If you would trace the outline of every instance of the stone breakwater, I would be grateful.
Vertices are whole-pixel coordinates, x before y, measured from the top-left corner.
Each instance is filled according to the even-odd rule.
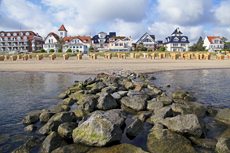
[[[144,122],[147,122],[153,126],[147,137],[147,147],[149,152],[175,152],[179,153],[194,152],[230,152],[230,130],[227,130],[215,139],[208,139],[208,130],[204,116],[215,116],[215,120],[229,126],[230,122],[230,109],[226,108],[218,111],[210,107],[204,107],[200,104],[196,102],[196,98],[187,92],[176,92],[172,95],[168,96],[161,88],[150,83],[150,80],[154,80],[155,78],[146,74],[138,74],[128,71],[119,71],[112,74],[99,73],[96,78],[89,78],[82,82],[76,82],[74,86],[69,88],[66,92],[59,95],[62,100],[61,102],[46,109],[36,111],[23,119],[22,123],[26,125],[25,130],[30,131],[35,131],[40,134],[46,136],[44,140],[40,137],[33,136],[23,145],[12,152],[30,152],[30,149],[40,144],[40,148],[38,152],[66,153],[77,152],[146,152],[139,148],[130,144],[118,144],[126,128],[126,135],[131,138],[137,137],[144,129]],[[133,117],[134,121],[127,128],[125,123],[127,116],[132,113],[136,113]],[[43,125],[39,130],[33,123],[39,122]],[[70,111],[72,107],[76,102],[79,109]]]

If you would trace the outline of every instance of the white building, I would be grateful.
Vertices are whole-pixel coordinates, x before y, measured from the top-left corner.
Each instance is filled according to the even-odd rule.
[[[59,36],[56,34],[52,32],[50,32],[47,36],[44,41],[45,41],[45,45],[44,43],[43,48],[46,52],[49,52],[50,49],[54,49],[55,52],[57,52],[58,47],[55,45],[58,41],[59,40]]]
[[[224,48],[224,44],[220,38],[219,36],[206,36],[204,40],[203,47],[206,47],[204,48],[210,51],[208,52],[217,52]]]
[[[171,35],[171,36],[165,38],[165,41],[164,46],[166,49],[166,51],[180,51],[180,52],[184,51],[188,51],[188,47],[190,42],[189,41],[187,36],[183,36],[182,34],[183,34],[179,29],[178,27]]]
[[[154,51],[155,49],[156,44],[155,39],[155,35],[150,35],[146,32],[136,43],[136,47],[141,45],[143,48],[144,47],[145,47],[149,50],[150,50]],[[142,44],[144,45],[142,46],[141,44]]]

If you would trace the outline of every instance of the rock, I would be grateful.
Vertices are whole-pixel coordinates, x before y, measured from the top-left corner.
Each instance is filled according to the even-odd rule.
[[[173,103],[175,104],[172,104],[172,110],[175,112],[179,112],[183,115],[190,114],[195,114],[201,117],[204,117],[206,112],[206,110],[201,104],[193,102],[187,102],[186,105],[177,104]]]
[[[68,97],[71,93],[71,92],[72,91],[68,90],[64,92],[66,93],[64,94],[67,94]]]
[[[186,96],[184,98],[185,101],[196,101],[196,98],[193,96],[189,94],[186,94]]]
[[[93,78],[89,78],[83,81],[83,85],[86,86],[94,84],[96,80],[96,78],[91,79]]]
[[[222,137],[218,139],[218,142],[217,142],[215,151],[218,153],[230,153],[230,138],[228,138]]]
[[[103,78],[108,77],[112,74],[106,73],[98,73],[97,76],[97,78]]]
[[[75,101],[71,98],[67,98],[63,100],[62,103],[62,104],[67,105],[73,106],[71,105],[73,105]]]
[[[141,91],[142,90],[142,86],[141,85],[137,85],[134,90],[137,91]]]
[[[166,85],[166,87],[172,87],[170,85]]]
[[[22,123],[25,124],[32,124],[37,122],[38,120],[39,122],[39,117],[40,113],[37,114],[29,115],[28,115],[23,119]]]
[[[203,135],[206,135],[206,129],[205,122],[200,118],[193,114],[190,114],[186,115],[177,115],[176,117],[168,118],[164,119],[162,123],[164,125],[170,130],[187,136],[194,136],[199,138],[200,137]]]
[[[172,117],[173,116],[173,112],[171,107],[169,106],[165,107],[164,107],[160,109],[155,111],[154,113],[155,114],[151,116],[150,120],[150,124],[155,124],[159,122],[161,123],[163,120],[164,119],[168,117]]]
[[[64,99],[68,97],[69,96],[65,93],[61,93],[58,97],[62,99]]]
[[[118,105],[116,101],[110,94],[106,93],[105,93],[101,95],[98,100],[97,108],[102,110],[106,110],[113,109],[118,107]]]
[[[101,92],[102,89],[106,87],[106,85],[104,83],[100,82],[98,82],[91,90],[92,95],[93,94],[96,93]]]
[[[56,149],[56,148],[60,147],[62,139],[61,138],[58,134],[57,132],[53,132],[49,134],[43,142],[38,152],[39,153],[49,153]]]
[[[137,97],[124,97],[121,99],[121,103],[133,109],[138,111],[145,110],[146,108],[146,100],[144,99],[140,96],[135,96]]]
[[[117,93],[121,95],[121,97],[123,97],[127,95],[128,91],[118,91]]]
[[[152,76],[148,77],[148,80],[156,80],[156,78]]]
[[[230,108],[223,108],[225,109],[221,109],[217,114],[215,117],[215,121],[216,120],[223,123],[228,124],[230,124]]]
[[[72,87],[67,90],[70,90],[70,92],[76,92],[82,90],[82,86],[81,85],[77,85],[79,86]]]
[[[59,125],[66,122],[75,122],[77,119],[76,115],[74,114],[76,113],[70,112],[60,112],[62,113],[58,113],[51,117],[49,121],[43,126],[39,129],[38,133],[43,134],[49,134],[54,131],[57,131]]]
[[[153,90],[157,87],[155,85],[149,84],[148,83],[147,87],[149,90]]]
[[[82,90],[79,91],[74,93],[69,96],[71,98],[74,100],[78,100],[85,95],[83,93],[85,92]]]
[[[153,91],[156,95],[161,95],[162,94],[162,90],[157,88],[154,88]]]
[[[86,86],[86,90],[90,90],[97,84],[95,83],[91,84]]]
[[[83,112],[85,111],[81,109],[77,109],[79,110],[75,110],[71,112],[75,113],[76,117],[83,117],[88,114],[86,113],[88,112]]]
[[[147,147],[150,152],[155,153],[161,152],[162,153],[196,153],[195,149],[191,146],[191,142],[187,139],[181,135],[166,129],[161,129],[163,130],[155,130],[149,134],[148,133],[147,143]]]
[[[11,153],[30,153],[30,149],[25,147],[24,145],[21,146],[12,151]]]
[[[159,101],[158,102],[156,98],[153,99],[149,101],[147,101],[147,110],[152,111],[158,110],[164,107],[164,106],[163,102]]]
[[[151,82],[149,80],[145,80],[146,84],[147,83]]]
[[[173,92],[172,98],[175,99],[182,99],[186,96],[187,92],[175,92],[174,94]]]
[[[73,122],[68,122],[64,123],[60,125],[59,124],[58,130],[57,130],[59,135],[63,138],[67,139],[71,139],[72,138],[72,134],[73,130],[77,127],[77,123]]]
[[[87,120],[80,124],[79,125],[76,129],[73,130],[73,134],[72,135],[74,143],[82,143],[91,146],[104,146],[108,144],[109,143],[116,141],[121,141],[122,131],[117,125],[113,123],[106,117],[102,111],[94,111]]]
[[[119,94],[118,93],[118,92],[116,92],[110,95],[116,100],[119,100],[123,97]]]
[[[52,151],[52,153],[85,153],[89,151],[92,147],[79,144],[71,144],[69,145],[60,147]]]
[[[93,97],[88,97],[83,103],[78,106],[79,111],[80,110],[84,110],[84,112],[88,112],[89,113],[95,110],[97,102],[97,99]]]
[[[134,86],[132,82],[127,81],[126,83],[125,81],[125,87],[127,90],[135,88],[134,87]]]
[[[190,140],[195,144],[200,147],[203,147],[211,149],[215,149],[216,145],[216,141],[215,141],[211,139],[205,139],[193,137],[189,137]]]
[[[41,113],[39,118],[41,123],[45,123],[49,121],[48,120],[56,113],[45,112],[43,113]]]
[[[25,130],[28,131],[32,132],[30,131],[35,131],[37,128],[37,126],[36,126],[32,124],[27,126],[23,129]]]
[[[56,104],[58,105],[54,105],[50,107],[49,108],[51,112],[56,113],[60,112],[69,111],[70,110],[70,106],[66,105],[62,105]]]
[[[143,99],[144,100],[148,100],[150,97],[148,94],[137,91],[132,90],[128,92],[127,95],[128,96],[132,98],[135,97],[139,97]]]
[[[148,111],[144,112],[138,117],[142,122],[145,122],[146,119],[150,117],[152,113],[150,112],[146,112]]]
[[[95,148],[95,147],[88,151],[87,153],[147,153],[147,152],[142,150],[142,149],[131,144],[122,143],[122,144],[115,145],[107,147],[99,148]]]
[[[103,93],[107,93],[111,94],[117,91],[117,87],[113,86],[109,86],[104,88],[100,91]]]
[[[144,127],[143,123],[138,119],[136,119],[129,127],[128,125],[126,132],[127,136],[136,137],[137,136],[143,131]]]
[[[157,97],[157,101],[161,101],[163,104],[167,106],[167,105],[171,105],[173,102],[173,100],[164,93],[162,94],[161,95]]]

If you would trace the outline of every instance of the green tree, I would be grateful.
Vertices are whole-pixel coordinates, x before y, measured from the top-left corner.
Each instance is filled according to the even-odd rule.
[[[63,52],[62,51],[62,49],[60,48],[56,51],[59,53]]]
[[[73,51],[69,48],[66,52],[71,52]]]
[[[203,47],[203,40],[201,36],[200,37],[196,44],[196,51],[204,51],[205,49],[205,47]]]
[[[161,51],[165,51],[165,47],[160,47],[159,51],[160,50]]]
[[[46,53],[47,52],[43,49],[40,49],[41,54],[42,53]]]
[[[60,39],[55,43],[55,47],[57,48],[61,48],[59,49],[63,50],[63,45],[65,44],[64,40]]]
[[[147,51],[147,48],[146,47],[142,47],[141,50],[142,51]]]
[[[54,51],[54,49],[50,49],[49,52],[49,53],[53,53]]]
[[[226,43],[228,39],[225,37],[221,37],[221,40],[225,43]]]
[[[88,50],[90,50],[88,51],[94,50],[94,49],[91,45]]]
[[[78,53],[79,51],[77,48],[76,52]]]
[[[142,47],[138,45],[136,48],[136,51],[140,51]]]

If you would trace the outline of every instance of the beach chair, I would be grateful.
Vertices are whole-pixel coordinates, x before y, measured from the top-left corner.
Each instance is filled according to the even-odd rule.
[[[38,60],[42,60],[43,59],[43,55],[42,54],[38,54],[37,56],[36,54],[36,59]]]
[[[69,56],[69,54],[63,54],[63,60],[68,60]]]
[[[28,59],[28,55],[23,55],[23,61],[29,60]]]
[[[126,54],[121,54],[122,59],[126,59]]]
[[[11,57],[10,55],[10,60],[12,61],[16,61],[17,60],[17,56],[16,55],[12,55]]]
[[[82,54],[77,54],[77,60],[81,60],[82,58]]]
[[[1,55],[0,57],[0,61],[4,61],[5,57]]]
[[[155,59],[156,55],[157,54],[153,53],[151,55],[151,59]]]

